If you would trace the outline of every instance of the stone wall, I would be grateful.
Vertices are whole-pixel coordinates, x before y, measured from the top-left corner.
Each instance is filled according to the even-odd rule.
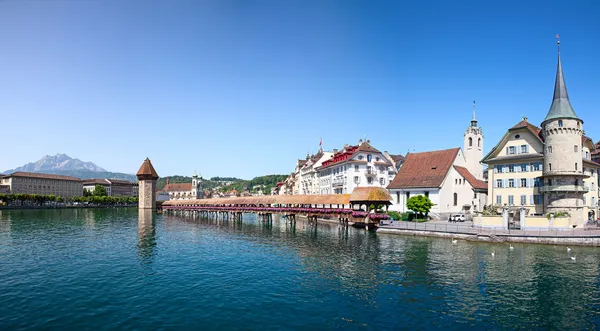
[[[155,210],[156,206],[155,190],[156,190],[156,180],[139,180],[139,209],[148,209]]]

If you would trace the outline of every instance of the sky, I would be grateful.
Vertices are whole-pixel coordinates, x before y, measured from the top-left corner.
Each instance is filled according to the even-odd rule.
[[[2,139],[0,170],[12,169],[50,154],[64,153],[115,172],[135,173],[147,156],[151,159],[159,175],[192,175],[195,169],[205,177],[232,176],[243,178],[292,172],[297,159],[318,151],[320,138],[326,151],[367,138],[375,148],[395,154],[460,147],[471,118],[473,101],[477,102],[477,117],[485,135],[484,153],[488,152],[509,128],[525,117],[538,126],[550,108],[557,62],[556,34],[560,34],[563,68],[572,105],[584,124],[585,133],[595,141],[600,140],[600,19],[600,1],[372,1],[344,0],[265,1],[245,0],[228,1],[74,0],[0,0],[0,131]]]

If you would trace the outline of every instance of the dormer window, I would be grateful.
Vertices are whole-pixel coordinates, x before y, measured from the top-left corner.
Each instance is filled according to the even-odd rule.
[[[372,161],[372,155],[368,154],[367,157],[367,161],[370,162]]]
[[[563,127],[563,121],[561,120],[558,121],[558,126],[561,127]]]

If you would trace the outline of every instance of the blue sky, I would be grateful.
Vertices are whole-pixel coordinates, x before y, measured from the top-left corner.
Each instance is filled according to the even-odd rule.
[[[161,176],[192,173],[196,169],[206,177],[223,176],[252,177],[265,174],[292,172],[296,159],[317,150],[320,136],[325,149],[341,148],[345,143],[354,144],[365,135],[378,150],[404,154],[409,150],[423,151],[461,146],[464,132],[470,121],[473,100],[477,101],[479,123],[484,129],[486,153],[523,115],[538,126],[550,107],[556,66],[556,33],[561,35],[563,66],[572,106],[584,121],[584,130],[596,141],[600,139],[600,63],[597,58],[600,51],[600,5],[592,1],[500,1],[314,1],[185,1],[67,0],[26,1],[0,0],[0,120],[3,138],[0,171],[36,160],[46,154],[65,153],[113,171],[134,173],[148,156]]]

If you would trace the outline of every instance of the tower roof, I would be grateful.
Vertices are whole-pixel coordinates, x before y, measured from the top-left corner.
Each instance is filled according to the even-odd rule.
[[[550,109],[546,117],[543,122],[549,121],[549,120],[561,118],[568,118],[575,119],[582,121],[576,114],[570,102],[568,95],[563,73],[562,65],[560,55],[560,43],[559,41],[558,61],[555,84],[553,99]]]
[[[158,174],[157,173],[153,167],[149,158],[146,158],[144,162],[136,174],[138,180],[147,179],[153,179],[155,180],[159,178]]]

